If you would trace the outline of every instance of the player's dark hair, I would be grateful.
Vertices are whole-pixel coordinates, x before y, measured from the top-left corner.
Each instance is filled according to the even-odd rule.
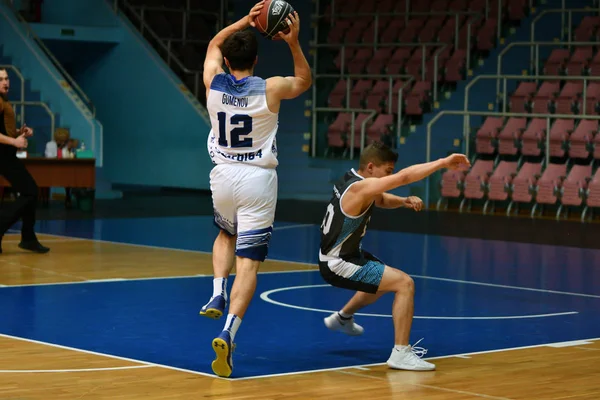
[[[222,56],[229,61],[230,68],[237,71],[243,71],[252,69],[258,53],[258,41],[253,31],[246,29],[234,33],[227,37],[221,47]]]
[[[360,169],[366,168],[369,162],[370,162],[378,166],[385,163],[396,163],[398,159],[398,154],[392,150],[389,146],[381,142],[376,141],[364,148],[361,154],[359,164]]]

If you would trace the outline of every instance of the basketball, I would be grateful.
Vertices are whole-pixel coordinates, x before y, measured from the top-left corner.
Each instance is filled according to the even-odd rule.
[[[277,34],[281,31],[288,34],[289,28],[286,19],[290,13],[294,12],[293,7],[287,2],[283,0],[266,0],[264,6],[261,10],[259,15],[255,18],[256,28],[265,38],[272,40],[280,40]]]

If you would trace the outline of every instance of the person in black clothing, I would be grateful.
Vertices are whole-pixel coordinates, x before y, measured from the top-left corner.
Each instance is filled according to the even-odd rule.
[[[33,132],[31,128],[24,126],[20,129],[16,129],[15,113],[7,98],[10,84],[6,69],[0,69],[0,174],[8,181],[19,195],[17,199],[12,203],[5,204],[0,210],[0,253],[2,252],[1,245],[1,240],[10,227],[21,218],[22,222],[22,233],[19,248],[39,253],[47,253],[49,249],[39,243],[34,230],[38,191],[37,185],[32,177],[16,154],[18,149],[27,147],[27,138],[32,136]]]

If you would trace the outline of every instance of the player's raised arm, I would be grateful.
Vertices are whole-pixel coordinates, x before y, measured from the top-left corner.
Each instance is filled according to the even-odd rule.
[[[290,27],[288,34],[279,31],[278,35],[282,39],[289,45],[292,54],[294,65],[294,76],[284,77],[278,76],[267,79],[267,89],[271,96],[273,101],[277,101],[296,98],[309,89],[312,83],[311,69],[304,55],[298,38],[300,27],[299,13],[295,12],[290,14],[287,20]]]
[[[260,0],[250,11],[249,14],[245,16],[235,23],[228,26],[223,29],[213,37],[209,44],[205,58],[203,74],[203,81],[205,86],[208,90],[215,75],[223,72],[223,56],[220,48],[227,37],[236,32],[244,29],[250,26],[254,27],[255,25],[254,19],[260,14],[260,10],[264,7],[264,0]]]
[[[367,178],[355,184],[351,189],[353,193],[356,197],[361,197],[366,202],[387,191],[422,180],[437,171],[445,168],[455,170],[466,170],[470,167],[470,163],[466,156],[462,154],[453,154],[445,158],[430,162],[411,166],[401,170],[395,174],[381,178]]]

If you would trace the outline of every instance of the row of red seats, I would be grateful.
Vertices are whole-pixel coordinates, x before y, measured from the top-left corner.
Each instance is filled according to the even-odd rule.
[[[327,145],[331,148],[345,148],[349,149],[352,145],[352,134],[354,137],[354,148],[357,149],[361,148],[361,135],[362,123],[369,117],[369,113],[361,113],[357,115],[354,125],[354,132],[351,131],[352,123],[352,113],[339,113],[334,122],[329,126],[327,134]],[[395,117],[390,114],[380,114],[367,122],[365,134],[366,141],[365,146],[374,141],[381,141],[384,136],[388,136],[392,134],[395,121]]]
[[[600,32],[598,29],[600,26],[600,17],[596,16],[584,16],[581,22],[575,30],[574,35],[574,41],[579,42],[587,42],[592,40],[595,38],[597,39]]]
[[[584,106],[583,92],[584,84],[582,80],[576,80],[567,81],[561,89],[561,81],[555,80],[546,80],[539,86],[534,82],[521,82],[516,89],[510,96],[510,111],[516,113],[525,113],[529,112],[541,114],[553,113],[562,114],[583,114]],[[586,88],[585,109],[585,115],[597,115],[600,102],[600,81],[589,83]]]
[[[594,175],[592,165],[574,165],[569,169],[567,164],[560,164],[550,163],[544,168],[542,163],[526,162],[521,166],[515,161],[501,161],[495,166],[493,160],[478,159],[474,164],[472,168],[467,174],[455,171],[448,171],[443,174],[441,185],[441,194],[443,198],[462,198],[470,200],[509,201],[519,204],[558,205],[577,207],[584,206],[596,208],[600,207],[600,168]]]
[[[568,49],[554,49],[544,64],[543,71],[545,75],[552,75],[581,76],[587,75],[592,76],[600,76],[600,52],[595,51],[594,47],[588,46],[573,46],[573,53]]]
[[[351,86],[350,97],[347,96],[348,82],[346,79],[340,79],[329,95],[328,102],[328,106],[332,108],[341,108],[345,107],[354,108],[364,108],[368,110],[375,110],[380,113],[386,111],[389,113],[397,114],[398,108],[398,94],[401,87],[403,91],[403,98],[409,115],[419,115],[422,111],[419,106],[421,102],[429,102],[432,88],[430,82],[417,82],[400,80],[394,80],[392,89],[392,104],[389,103],[390,97],[390,84],[389,80],[378,80],[374,81],[367,79],[356,80],[353,86],[351,81]]]
[[[461,49],[455,50],[452,44],[441,44],[436,46],[386,47],[379,47],[375,52],[372,47],[364,48],[346,47],[344,53],[340,51],[334,61],[335,66],[340,70],[344,68],[349,74],[379,74],[383,73],[393,75],[402,74],[411,75],[417,80],[433,81],[437,77],[437,81],[458,82],[464,78],[466,66],[466,51]],[[437,74],[435,68],[435,57],[437,53]],[[425,71],[423,71],[423,59],[425,59]],[[344,61],[344,67],[342,67],[342,56]]]
[[[159,7],[192,10],[192,11],[197,10],[216,13],[220,13],[221,6],[219,1],[212,2],[208,2],[204,0],[128,0],[127,2],[130,6],[137,7]]]
[[[503,117],[488,117],[476,134],[476,153],[481,154],[519,155],[526,156],[539,156],[545,153],[547,129],[547,120],[542,118],[535,118],[529,121],[525,118],[510,118],[505,121]],[[599,124],[598,120],[581,120],[577,122],[572,119],[558,119],[552,123],[549,135],[549,151],[551,157],[568,157],[576,159],[588,159],[591,155],[600,160],[600,143]]]
[[[349,83],[342,76],[328,96],[328,106],[334,108],[355,108],[375,111],[380,114],[368,122],[366,134],[368,140],[390,134],[398,119],[403,116],[418,117],[431,109],[431,92],[434,81],[455,84],[465,78],[467,52],[475,49],[492,50],[495,44],[498,20],[504,22],[510,11],[519,20],[524,17],[528,0],[504,0],[503,18],[498,18],[498,0],[489,0],[488,19],[484,16],[486,0],[410,0],[410,10],[416,12],[472,11],[482,15],[476,18],[468,14],[443,15],[406,15],[406,0],[381,0],[367,3],[359,0],[335,1],[335,14],[329,4],[326,15],[320,22],[324,29],[331,23],[327,43],[340,45],[332,52],[335,69],[351,75],[371,74],[376,75],[384,74],[412,76],[413,80],[406,84],[407,78],[394,79],[390,94],[390,79],[363,79],[353,80]],[[327,135],[329,147],[349,147],[353,137],[355,147],[360,148],[361,123],[368,114],[357,114],[354,131],[351,131],[351,113],[339,113],[329,127]],[[469,22],[472,28],[471,34],[472,46],[467,48]],[[351,14],[375,12],[379,15],[357,16]],[[384,43],[397,43],[392,46],[379,45],[374,47],[373,42]],[[434,45],[420,46],[419,42],[441,42]],[[399,100],[403,106],[402,116],[397,115]],[[404,86],[402,99],[398,99],[398,90]],[[458,26],[459,34],[458,47],[454,41]],[[389,12],[400,13],[395,16],[380,15]],[[433,59],[437,53],[437,71]],[[341,42],[350,44],[342,47]],[[328,52],[326,48],[319,51]]]
[[[486,4],[486,0],[382,0],[374,1],[352,0],[335,0],[335,12],[334,17],[341,14],[372,13],[376,12],[381,13],[402,13],[407,11],[407,2],[408,4],[408,10],[412,12],[451,11],[469,11],[485,13]],[[521,21],[525,16],[525,11],[527,4],[527,0],[503,0],[502,9],[503,14],[511,21]],[[498,16],[499,0],[491,0],[489,3],[488,15],[494,17]],[[332,5],[330,4],[326,7],[325,16],[330,17],[332,13]]]
[[[365,17],[338,20],[328,34],[328,44],[340,44],[344,43],[353,44],[365,43],[365,47],[374,43],[410,43],[414,42],[427,43],[435,42],[456,44],[457,23],[458,21],[458,48],[466,49],[469,30],[471,34],[471,47],[480,50],[489,50],[493,47],[497,29],[497,21],[496,17],[490,17],[486,20],[480,16],[470,16],[463,15],[447,16],[433,15],[420,17],[415,15],[407,21],[399,16],[380,17],[377,22],[371,17]]]

